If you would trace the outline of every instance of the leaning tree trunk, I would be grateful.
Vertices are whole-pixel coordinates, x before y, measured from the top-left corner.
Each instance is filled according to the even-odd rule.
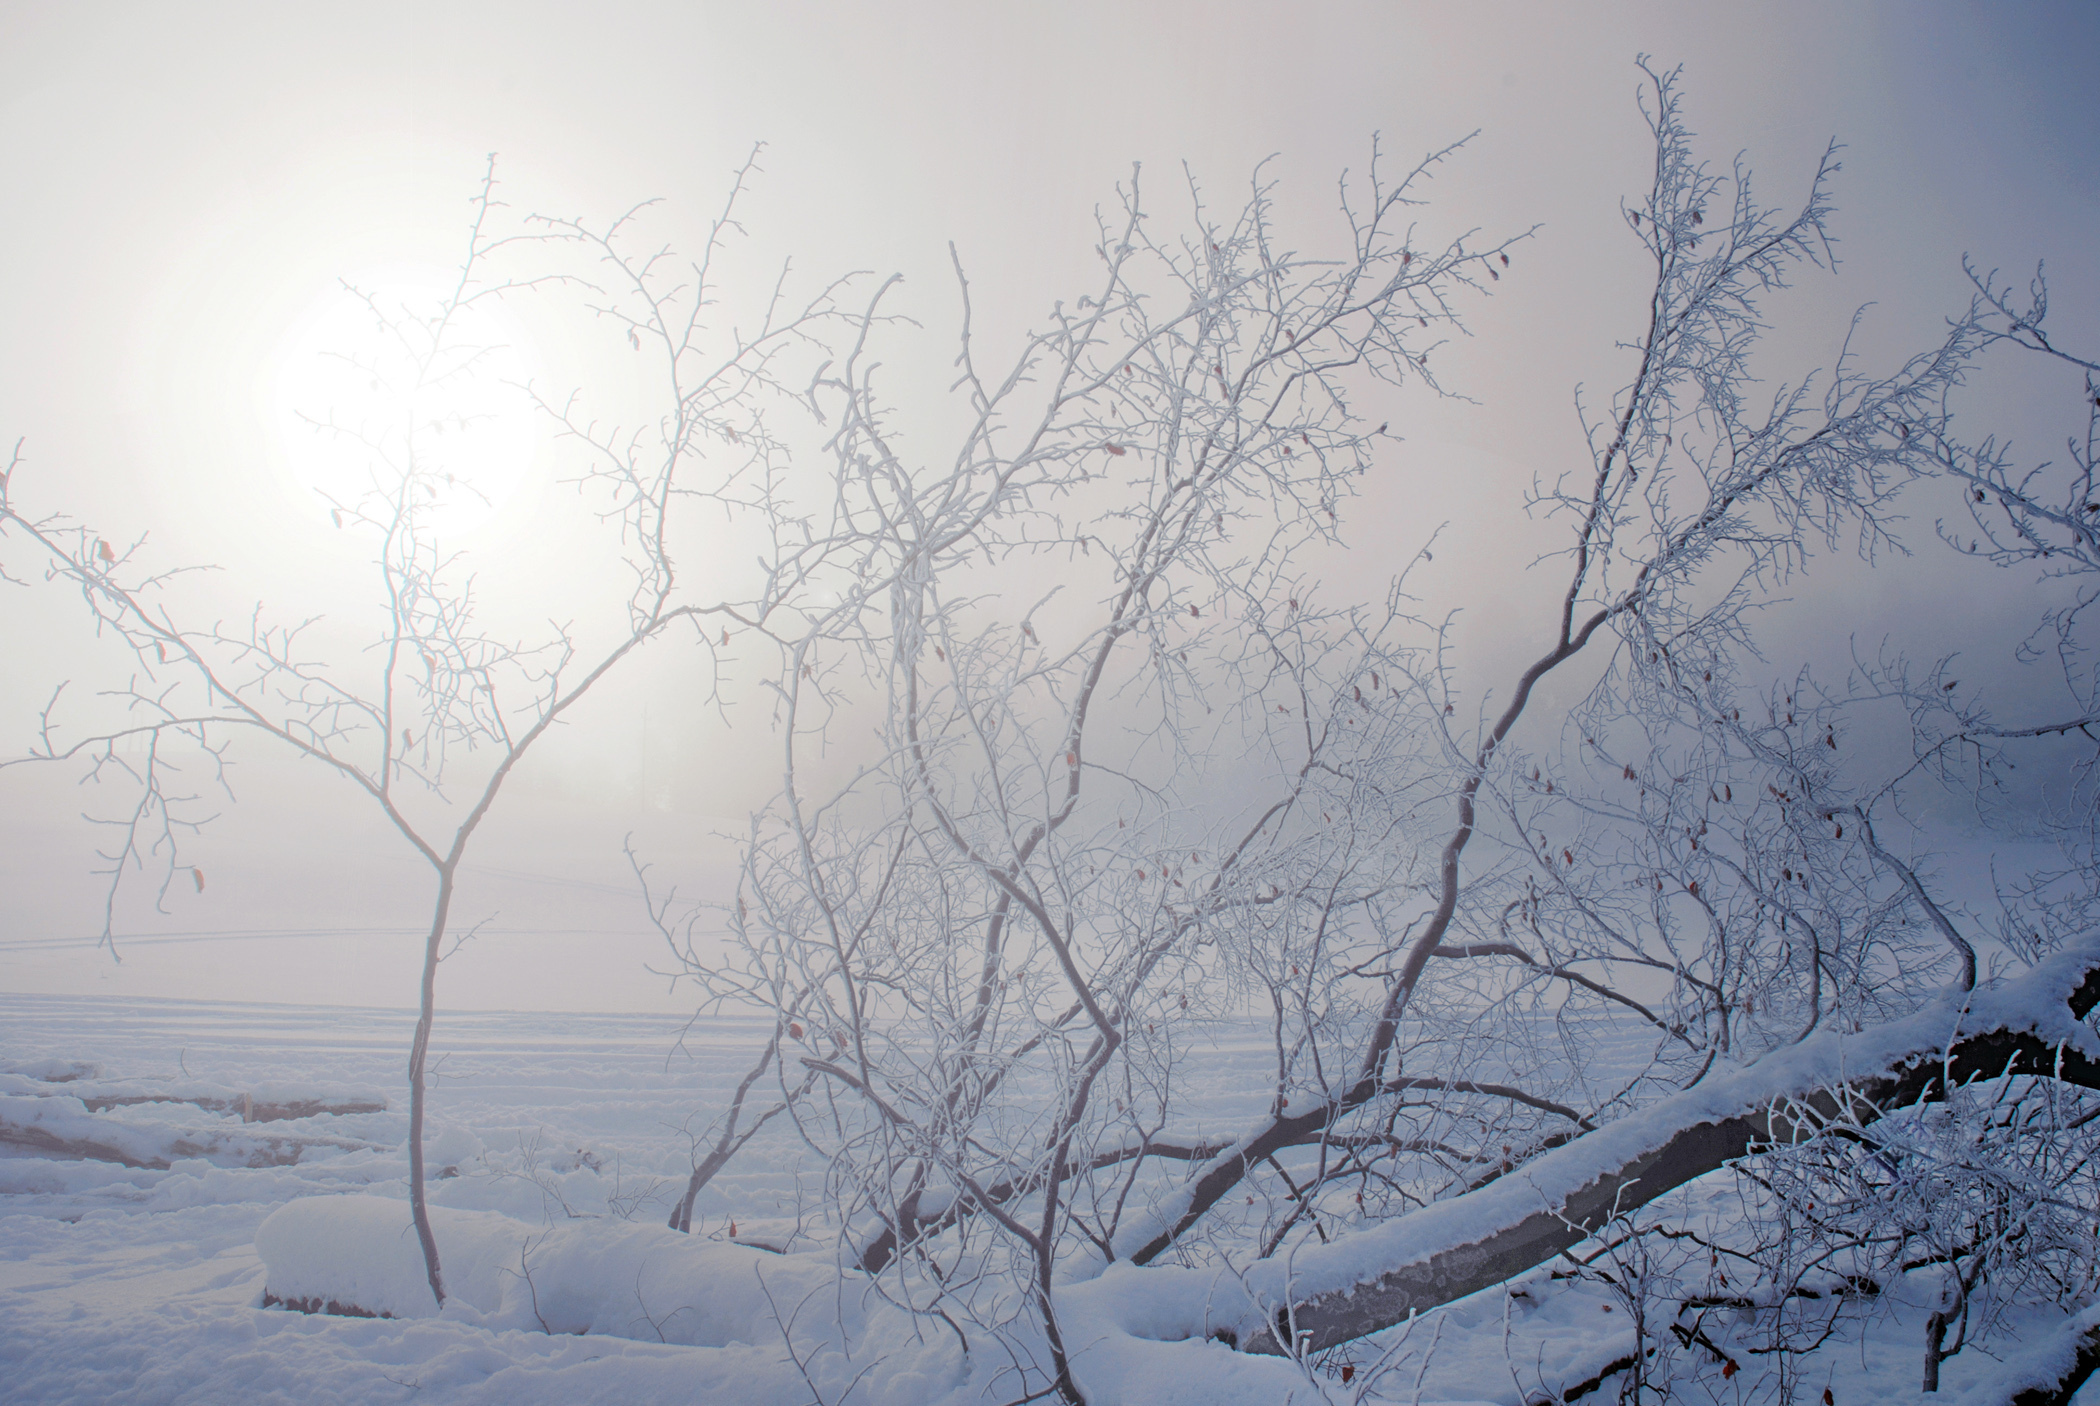
[[[2100,936],[2077,944],[1993,991],[1951,992],[1911,1017],[1847,1037],[1826,1032],[1577,1138],[1481,1188],[1333,1242],[1255,1266],[1228,1305],[1212,1272],[1161,1268],[1135,1271],[1156,1287],[1147,1301],[1189,1303],[1191,1322],[1155,1311],[1133,1336],[1158,1339],[1228,1335],[1250,1351],[1277,1353],[1293,1333],[1304,1349],[1316,1351],[1399,1324],[1410,1316],[1506,1281],[1589,1237],[1612,1219],[1764,1146],[1804,1140],[1839,1116],[1868,1121],[1897,1108],[1942,1096],[1948,1083],[2025,1071],[2100,1090],[2100,1040],[2081,1022],[2100,1001]]]

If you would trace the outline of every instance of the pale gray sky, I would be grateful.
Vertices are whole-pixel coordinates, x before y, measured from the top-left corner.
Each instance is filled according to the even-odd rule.
[[[1781,300],[1780,371],[1823,357],[1854,307],[1875,302],[1864,349],[1886,357],[1923,343],[1964,299],[1961,255],[2021,273],[2046,256],[2063,324],[2100,346],[2100,162],[2091,79],[2100,50],[2100,8],[2082,4],[1888,4],[850,4],[196,6],[0,4],[0,440],[27,440],[17,502],[73,510],[122,541],[147,531],[161,560],[219,562],[224,609],[322,607],[337,543],[299,495],[270,403],[274,359],[299,318],[338,277],[379,267],[449,264],[486,154],[500,151],[505,194],[516,207],[599,217],[662,196],[662,225],[690,247],[752,143],[769,144],[745,216],[749,268],[900,271],[923,337],[898,340],[899,386],[914,393],[944,383],[955,309],[948,241],[972,270],[982,349],[1087,285],[1094,211],[1141,160],[1156,209],[1173,210],[1183,160],[1222,204],[1271,153],[1290,220],[1316,231],[1344,168],[1361,170],[1374,131],[1395,160],[1481,133],[1434,183],[1433,229],[1541,230],[1441,370],[1474,404],[1395,403],[1398,470],[1357,512],[1363,581],[1445,519],[1458,549],[1436,589],[1472,606],[1464,628],[1489,655],[1529,618],[1509,545],[1513,487],[1578,451],[1571,388],[1608,396],[1621,370],[1610,345],[1637,332],[1639,273],[1617,206],[1643,187],[1649,155],[1634,104],[1636,53],[1684,65],[1691,122],[1717,162],[1747,151],[1769,196],[1796,196],[1832,136],[1847,144],[1837,188],[1843,269]],[[211,888],[135,917],[121,968],[84,944],[100,926],[91,829],[73,773],[0,771],[0,985],[9,989],[400,1003],[413,998],[412,928],[428,905],[426,871],[313,775],[255,760],[240,774],[240,803],[194,844]],[[629,828],[690,888],[722,873],[728,851],[697,840],[764,789],[763,748],[728,741],[689,707],[690,665],[665,652],[532,768],[500,812],[466,901],[502,928],[446,968],[446,1004],[644,1008],[665,1003],[617,848]],[[2033,604],[2009,582],[1940,565],[1926,596],[1910,578],[1827,574],[1863,630],[1918,628],[1924,647],[2002,636]],[[50,682],[94,675],[76,601],[11,588],[0,595],[0,756],[21,753]],[[2062,427],[2014,376],[1980,387],[1977,415],[2045,454]],[[1809,652],[1828,642],[1829,605],[1775,623],[1781,642]],[[557,466],[544,451],[523,502],[541,503]],[[306,936],[199,940],[194,934],[296,931]],[[640,784],[644,745],[664,780]]]

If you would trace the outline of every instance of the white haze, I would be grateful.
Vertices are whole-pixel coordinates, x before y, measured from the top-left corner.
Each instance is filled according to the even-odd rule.
[[[2099,321],[2091,11],[2070,5],[1485,6],[1240,4],[1055,6],[365,6],[331,15],[282,5],[13,7],[0,14],[0,440],[25,439],[18,502],[73,510],[163,564],[218,563],[187,588],[200,611],[356,617],[362,557],[312,501],[282,431],[281,349],[343,277],[452,264],[488,151],[514,207],[601,218],[656,196],[649,228],[691,251],[753,143],[767,143],[733,259],[748,298],[789,262],[804,285],[855,268],[904,273],[889,373],[906,445],[937,457],[957,311],[949,244],[971,273],[979,354],[989,357],[1091,277],[1094,212],[1140,162],[1155,211],[1185,209],[1191,175],[1218,205],[1236,203],[1255,164],[1273,154],[1285,223],[1309,249],[1334,231],[1336,177],[1363,168],[1374,131],[1397,162],[1480,131],[1434,181],[1426,228],[1540,229],[1491,298],[1464,309],[1474,338],[1439,351],[1439,378],[1466,399],[1365,404],[1404,435],[1344,525],[1353,550],[1321,563],[1330,596],[1369,595],[1441,527],[1436,566],[1418,578],[1433,613],[1455,608],[1468,683],[1488,688],[1544,626],[1522,568],[1556,536],[1518,513],[1523,486],[1581,457],[1573,391],[1603,403],[1627,368],[1613,344],[1638,334],[1641,272],[1618,207],[1648,176],[1632,58],[1685,63],[1692,124],[1723,154],[1743,147],[1771,198],[1798,195],[1832,136],[1847,144],[1838,192],[1841,269],[1773,302],[1772,376],[1827,362],[1855,307],[1874,303],[1856,348],[1882,362],[1927,341],[1965,298],[1961,256],[2020,276],[2049,257],[2060,334],[2092,346]],[[122,964],[98,951],[97,798],[63,767],[0,770],[0,986],[10,991],[399,1005],[410,1000],[430,881],[422,863],[318,771],[244,748],[224,813],[187,851],[211,883],[122,909]],[[445,967],[441,1001],[462,1006],[677,1011],[621,850],[624,834],[688,895],[723,893],[742,816],[778,782],[748,660],[714,708],[709,661],[666,641],[530,760],[479,840],[457,914],[488,927]],[[1928,564],[1820,562],[1765,625],[1771,660],[1841,666],[1852,636],[2006,672],[2034,599],[1987,569],[1937,555]],[[559,521],[573,515],[561,451],[541,436],[521,484],[457,533],[521,626],[588,613],[618,586]],[[21,756],[59,679],[83,728],[123,667],[86,637],[79,601],[11,586],[0,597],[0,756]],[[2004,373],[1979,382],[1963,411],[2044,458],[2061,425],[2040,389]],[[535,375],[619,397],[618,343],[586,328],[537,327]]]

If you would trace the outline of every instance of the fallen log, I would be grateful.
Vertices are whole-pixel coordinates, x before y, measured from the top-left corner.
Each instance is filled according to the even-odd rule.
[[[2100,1002],[2100,939],[2089,938],[1995,989],[1948,993],[1908,1018],[1855,1034],[1824,1033],[1703,1083],[1565,1143],[1485,1186],[1283,1260],[1262,1260],[1234,1282],[1200,1270],[1128,1269],[1146,1283],[1147,1321],[1124,1327],[1134,1336],[1161,1339],[1206,1336],[1230,1339],[1249,1352],[1280,1353],[1280,1338],[1312,1352],[1363,1336],[1514,1277],[1593,1235],[1613,1218],[1763,1147],[1804,1140],[1840,1116],[1865,1120],[1942,1095],[1947,1084],[2025,1072],[2100,1090],[2100,1041],[2082,1021]]]

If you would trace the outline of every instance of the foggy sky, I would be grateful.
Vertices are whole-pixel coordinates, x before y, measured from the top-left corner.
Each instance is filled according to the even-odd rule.
[[[219,563],[212,600],[325,609],[335,542],[288,476],[267,385],[287,329],[336,278],[384,264],[451,265],[488,152],[515,208],[603,218],[646,198],[690,249],[752,145],[766,143],[739,254],[758,278],[788,258],[810,279],[854,269],[904,273],[897,385],[921,396],[945,386],[956,312],[949,242],[971,272],[980,351],[1005,344],[1092,276],[1093,215],[1138,162],[1163,221],[1186,209],[1184,165],[1221,207],[1235,205],[1255,164],[1273,153],[1286,224],[1330,229],[1338,175],[1362,170],[1374,131],[1396,163],[1480,133],[1434,180],[1425,228],[1537,233],[1438,370],[1469,402],[1394,398],[1395,464],[1357,505],[1341,581],[1364,591],[1447,522],[1434,598],[1465,609],[1458,636],[1491,665],[1537,638],[1522,566],[1554,537],[1515,518],[1522,485],[1582,455],[1571,395],[1605,401],[1627,368],[1612,344],[1639,334],[1641,270],[1617,212],[1645,188],[1650,151],[1634,104],[1637,54],[1684,67],[1689,119],[1709,160],[1748,153],[1767,199],[1797,199],[1832,137],[1846,144],[1837,189],[1840,270],[1775,301],[1774,374],[1825,363],[1854,308],[1874,304],[1859,347],[1883,362],[1927,344],[1966,300],[1962,255],[2020,278],[2046,257],[2063,340],[2100,347],[2100,106],[2092,102],[2100,10],[2081,4],[1903,4],[1874,5],[938,4],[364,5],[331,13],[295,6],[0,5],[0,442],[26,441],[17,502],[76,512],[119,541],[147,533],[157,561]],[[392,1004],[410,1002],[429,871],[326,778],[244,750],[234,805],[187,850],[212,883],[127,916],[124,963],[92,950],[101,910],[88,796],[65,767],[0,770],[0,989]],[[645,1009],[684,1004],[643,968],[655,954],[619,848],[625,832],[690,893],[721,882],[732,852],[708,831],[735,827],[772,784],[760,720],[731,732],[694,706],[694,662],[660,648],[526,768],[477,848],[462,906],[492,929],[445,968],[442,1005]],[[1922,572],[1830,562],[1770,624],[1775,658],[1831,652],[1834,620],[1926,653],[1964,647],[1986,668],[2035,613],[2022,582],[1939,556]],[[107,670],[61,591],[0,588],[0,758],[24,753],[52,684]],[[2065,425],[2039,380],[2002,373],[1979,381],[1968,419],[2046,457]],[[552,511],[559,455],[543,447],[517,517]],[[540,571],[520,536],[486,541],[492,573]]]

